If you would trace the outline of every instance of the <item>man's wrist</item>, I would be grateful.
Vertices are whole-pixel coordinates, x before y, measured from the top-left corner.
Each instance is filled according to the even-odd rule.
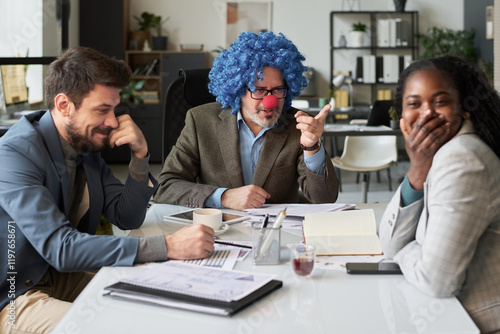
[[[319,139],[313,146],[307,147],[300,143],[300,146],[302,150],[307,151],[313,151],[319,149],[321,144],[321,139]]]

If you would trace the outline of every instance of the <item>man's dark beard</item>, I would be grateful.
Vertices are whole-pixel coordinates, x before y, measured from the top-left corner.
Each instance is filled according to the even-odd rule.
[[[74,129],[73,124],[69,123],[71,124],[67,124],[66,129],[70,140],[69,144],[76,150],[79,152],[83,152],[87,153],[94,152],[98,152],[103,150],[106,148],[110,148],[109,142],[107,141],[100,145],[97,144],[90,139],[85,136],[81,135]],[[95,133],[99,133],[108,134],[114,129],[110,127],[107,127],[102,129],[96,128],[92,129],[91,134],[91,139]]]

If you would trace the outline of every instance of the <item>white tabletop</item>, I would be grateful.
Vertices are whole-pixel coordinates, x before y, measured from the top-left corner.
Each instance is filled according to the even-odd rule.
[[[219,334],[230,333],[480,333],[456,298],[437,299],[425,295],[412,286],[400,275],[349,275],[341,271],[314,269],[312,277],[298,277],[291,271],[286,243],[301,241],[297,235],[282,231],[282,257],[280,265],[264,266],[254,266],[250,257],[236,265],[235,270],[270,273],[283,282],[283,287],[233,316],[228,318],[102,297],[104,287],[116,282],[122,277],[144,269],[140,267],[103,267],[73,304],[71,308],[54,329],[53,333],[215,333]],[[149,209],[143,228],[132,233],[134,236],[173,232],[183,225],[162,222],[166,213],[186,209],[169,205],[154,205]],[[251,240],[251,229],[241,224],[232,225],[220,238],[231,240]],[[377,220],[379,220],[384,208],[382,204],[365,204],[357,207],[375,209]]]

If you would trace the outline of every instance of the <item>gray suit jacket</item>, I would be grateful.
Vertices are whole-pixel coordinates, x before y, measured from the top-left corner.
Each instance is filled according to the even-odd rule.
[[[400,207],[400,187],[386,209],[380,225],[380,236],[384,254],[399,263],[406,279],[424,291],[432,295],[442,297],[456,295],[483,333],[500,330],[500,160],[494,153],[475,133],[471,122],[465,121],[458,134],[447,143],[436,153],[424,187],[424,198],[406,207]]]
[[[122,229],[135,229],[142,225],[148,202],[155,188],[140,183],[129,177],[124,185],[115,178],[98,153],[84,154],[82,162],[88,185],[90,205],[87,219],[85,224],[80,223],[77,230],[73,228],[65,215],[68,203],[68,187],[65,162],[58,134],[49,111],[39,111],[19,120],[0,140],[0,255],[2,259],[0,270],[0,310],[4,307],[8,302],[37,284],[50,265],[60,272],[92,270],[111,265],[128,266],[133,265],[138,249],[138,238],[92,235],[96,231],[101,214]],[[8,262],[9,254],[12,261]]]
[[[233,188],[244,186],[238,144],[237,116],[231,114],[229,109],[221,109],[220,103],[211,103],[188,110],[185,126],[165,162],[163,169],[158,178],[160,185],[154,197],[155,202],[168,203],[193,207],[202,207],[206,198],[218,187]],[[304,163],[303,152],[299,146],[300,131],[296,129],[295,108],[282,113],[277,126],[266,133],[259,159],[255,171],[252,183],[266,190],[271,195],[269,203],[290,203],[297,202],[299,184],[305,196],[311,203],[335,202],[338,194],[338,181],[331,160],[326,156],[326,170],[324,175],[318,175],[308,170]]]

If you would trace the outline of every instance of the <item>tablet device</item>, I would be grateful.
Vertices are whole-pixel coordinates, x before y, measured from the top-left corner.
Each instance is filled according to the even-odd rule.
[[[180,212],[165,216],[165,220],[166,219],[176,222],[189,223],[193,223],[193,211],[197,209],[191,209],[191,210]],[[222,224],[232,224],[247,220],[251,217],[247,215],[241,215],[222,212]]]

